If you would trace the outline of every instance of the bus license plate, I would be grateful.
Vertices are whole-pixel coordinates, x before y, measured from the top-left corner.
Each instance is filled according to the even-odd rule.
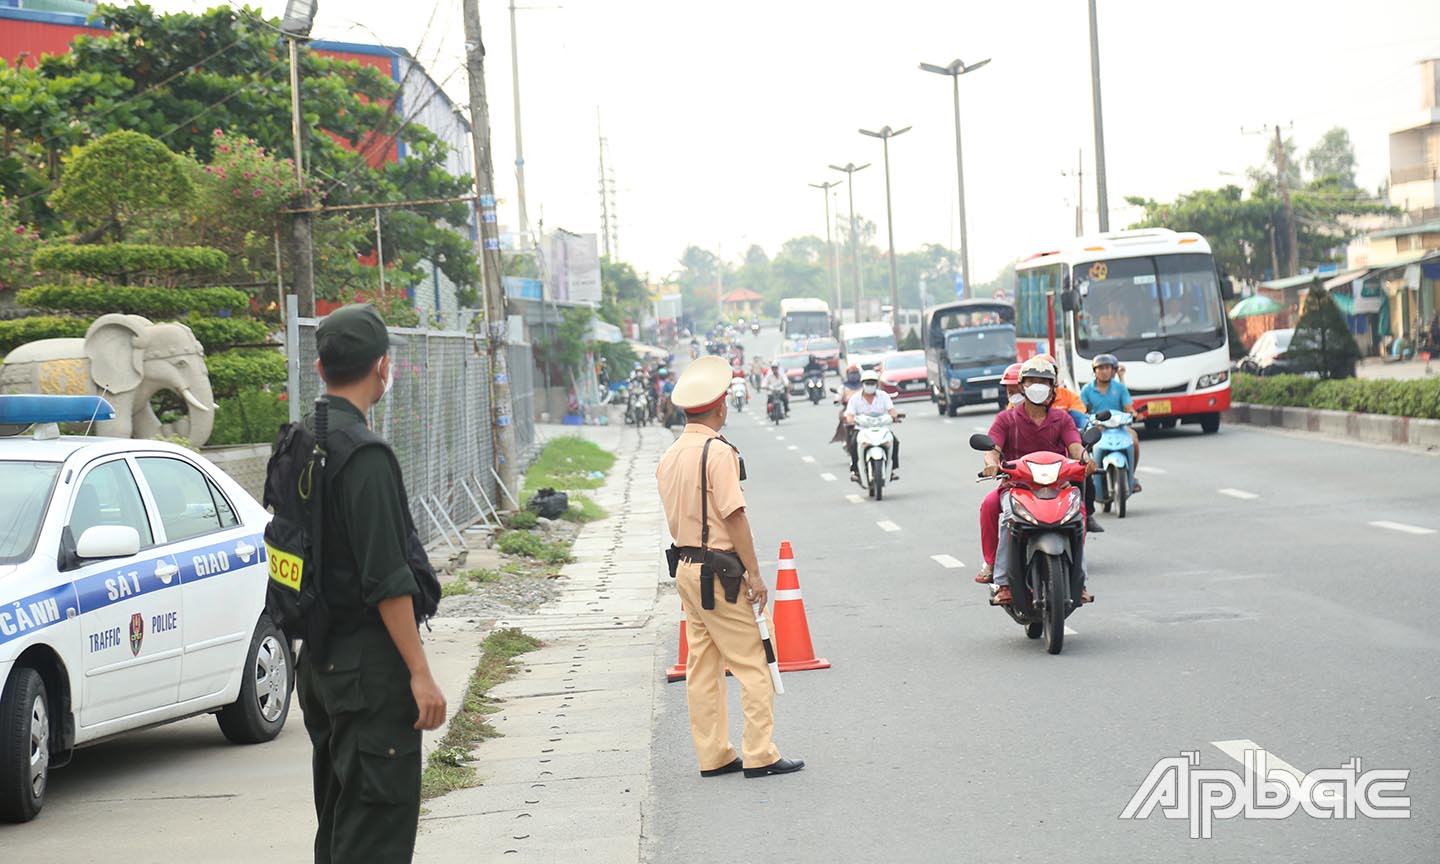
[[[994,399],[999,397],[999,388],[982,388],[982,399]]]
[[[1171,404],[1170,400],[1156,400],[1144,404],[1149,414],[1167,414],[1171,413]]]

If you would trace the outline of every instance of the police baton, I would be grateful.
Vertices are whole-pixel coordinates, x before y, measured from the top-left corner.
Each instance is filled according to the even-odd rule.
[[[751,604],[757,626],[759,630],[775,692],[781,694],[785,693],[778,665],[762,606],[758,604]]]

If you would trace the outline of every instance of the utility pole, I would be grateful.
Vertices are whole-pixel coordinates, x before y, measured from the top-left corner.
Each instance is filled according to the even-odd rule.
[[[853,174],[869,166],[870,162],[857,166],[852,161],[844,166],[830,165],[831,169],[846,173],[848,178],[849,210],[852,263],[855,287],[854,300],[854,317],[855,323],[861,321],[861,297],[863,288],[857,225],[855,215],[853,196],[854,185]]]
[[[518,46],[516,27],[516,7],[513,0],[509,4],[509,14],[512,66],[512,85],[514,109],[515,147],[516,154],[515,159],[518,205],[519,235],[519,246],[522,251],[529,247],[528,222],[525,187],[519,75]]]
[[[888,143],[890,139],[909,130],[909,126],[896,130],[887,125],[876,131],[862,129],[858,130],[862,135],[881,139],[883,147],[885,178],[889,267],[892,329],[896,343],[901,341],[900,326],[901,309],[899,298],[896,255],[893,232],[893,216],[891,198],[890,162],[888,152]]]
[[[495,207],[490,131],[484,74],[484,50],[478,0],[462,0],[467,75],[469,82],[472,140],[475,153],[475,180],[479,206],[476,210],[481,247],[479,254],[483,279],[484,312],[491,372],[490,401],[492,412],[495,473],[507,490],[518,489],[513,418],[513,405],[508,374],[505,299],[501,279],[502,263],[496,222],[486,220],[484,211]],[[511,504],[517,508],[521,506],[511,491]]]
[[[618,233],[617,216],[614,211],[613,192],[613,179],[607,169],[608,140],[603,135],[600,118],[600,110],[597,106],[597,131],[599,162],[599,190],[601,201],[602,242],[603,254],[612,261],[618,259]]]
[[[293,215],[291,236],[293,289],[297,297],[298,314],[303,317],[314,317],[316,313],[315,304],[313,248],[313,212],[298,212]],[[309,23],[305,21],[302,32],[291,30],[285,31],[289,47],[293,144],[295,176],[297,184],[301,190],[295,201],[296,210],[310,208],[310,195],[304,190],[303,151],[303,134],[300,89],[301,78],[299,56],[299,41],[308,35]],[[286,24],[291,23],[287,14]],[[309,16],[313,21],[313,10]]]
[[[842,308],[842,300],[839,274],[838,269],[838,253],[833,243],[830,204],[831,189],[841,184],[841,181],[818,183],[811,183],[810,186],[821,190],[825,200],[825,215],[827,231],[826,238],[827,248],[830,253],[830,267],[834,283],[834,297],[837,320]]]
[[[1298,233],[1293,211],[1287,175],[1287,155],[1282,136],[1281,128],[1278,123],[1275,128],[1275,158],[1277,169],[1278,188],[1282,201],[1287,232],[1287,276],[1294,277],[1299,271],[1298,253]]]
[[[1077,148],[1077,167],[1074,172],[1062,171],[1062,176],[1075,176],[1077,180],[1077,192],[1075,212],[1077,237],[1083,236],[1084,232],[1083,207],[1083,151]]]
[[[1092,82],[1093,122],[1094,127],[1099,231],[1104,233],[1109,231],[1108,203],[1103,132],[1103,118],[1101,92],[1096,0],[1089,0],[1089,26]]]

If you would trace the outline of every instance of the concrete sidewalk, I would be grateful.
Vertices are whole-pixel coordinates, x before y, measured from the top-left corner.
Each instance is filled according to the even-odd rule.
[[[591,495],[610,515],[583,528],[573,546],[574,562],[564,568],[561,595],[532,615],[498,621],[496,627],[516,627],[545,641],[544,647],[520,658],[524,672],[491,692],[504,703],[491,720],[502,737],[478,745],[474,760],[483,784],[427,802],[414,859],[426,862],[637,862],[641,856],[642,803],[649,784],[656,621],[657,582],[663,575],[662,538],[668,536],[654,485],[654,469],[674,435],[662,428],[619,427],[540,427],[547,438],[569,433],[584,437],[615,453],[618,458],[604,485]]]

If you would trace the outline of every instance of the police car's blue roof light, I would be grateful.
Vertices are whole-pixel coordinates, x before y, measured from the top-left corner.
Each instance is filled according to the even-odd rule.
[[[115,409],[104,399],[98,396],[64,395],[0,395],[0,425],[25,425],[55,423],[84,423],[114,419]]]

